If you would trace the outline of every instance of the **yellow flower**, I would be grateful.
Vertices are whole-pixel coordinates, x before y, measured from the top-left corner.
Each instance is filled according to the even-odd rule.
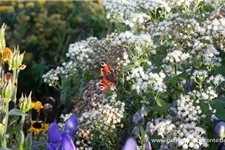
[[[40,5],[42,5],[46,3],[46,0],[39,0],[36,2]]]
[[[40,134],[40,132],[45,131],[47,131],[49,127],[49,124],[46,124],[41,121],[35,121],[31,120],[31,126],[29,130],[29,131],[34,133],[36,135]]]
[[[8,61],[12,53],[10,49],[6,47],[3,51],[2,56],[2,60],[4,61]]]
[[[47,131],[49,128],[49,124],[42,124],[43,128],[43,130]]]
[[[18,6],[18,8],[24,8],[24,4],[20,3]]]
[[[14,7],[12,6],[0,6],[0,13],[13,13],[14,11]]]
[[[42,103],[39,101],[35,101],[37,102],[32,102],[31,104],[31,108],[35,109],[37,112],[41,111],[39,110],[43,108]]]
[[[27,3],[26,3],[25,7],[29,8],[33,8],[35,6],[34,2],[29,2]]]

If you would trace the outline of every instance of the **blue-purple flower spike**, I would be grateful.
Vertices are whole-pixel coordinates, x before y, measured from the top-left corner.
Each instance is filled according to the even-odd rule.
[[[48,132],[48,150],[56,149],[60,147],[62,137],[61,139],[61,136],[60,131],[57,124],[54,122],[52,124],[51,122]]]
[[[63,132],[62,134],[62,138],[61,145],[62,150],[76,150],[76,148],[71,137],[67,132]]]
[[[136,140],[132,137],[131,137],[127,139],[122,149],[123,150],[136,150],[137,149],[137,145]]]
[[[78,120],[76,116],[77,115],[72,114],[74,115],[71,115],[70,117],[65,124],[64,128],[64,132],[67,132],[71,137],[75,136],[76,133],[78,129]]]

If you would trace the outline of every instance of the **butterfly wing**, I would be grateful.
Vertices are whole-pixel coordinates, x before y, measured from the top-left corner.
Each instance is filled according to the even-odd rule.
[[[108,82],[112,84],[112,86],[113,86],[117,84],[117,79],[115,74],[113,72],[112,74],[108,73],[104,75],[104,77]]]
[[[100,80],[101,78],[100,84],[100,88],[101,90],[105,90],[111,87],[116,85],[117,81],[116,76],[113,69],[111,69],[111,67],[104,61],[102,61],[101,64],[101,71]]]
[[[112,86],[110,82],[109,82],[104,78],[103,77],[100,81],[100,88],[102,91],[107,89],[111,87]]]
[[[111,67],[104,61],[102,61],[101,64],[101,76],[104,76],[105,74],[110,72],[111,71]]]

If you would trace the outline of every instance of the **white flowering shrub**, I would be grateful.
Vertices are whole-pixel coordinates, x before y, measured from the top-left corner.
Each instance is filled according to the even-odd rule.
[[[154,149],[197,149],[218,149],[224,146],[224,142],[216,143],[208,142],[208,139],[213,139],[214,128],[216,120],[225,120],[224,80],[225,80],[224,48],[225,44],[225,4],[223,0],[138,0],[105,0],[104,5],[107,12],[107,17],[118,25],[118,29],[105,38],[100,40],[92,37],[85,40],[70,45],[67,55],[68,61],[64,63],[59,67],[43,75],[44,81],[51,86],[56,86],[60,85],[60,78],[68,78],[75,75],[86,84],[90,79],[98,80],[101,66],[100,63],[103,59],[113,68],[116,75],[117,84],[113,87],[99,93],[88,90],[99,101],[90,109],[86,109],[80,116],[80,130],[78,136],[83,138],[78,140],[76,144],[82,149],[88,148],[99,149],[121,149],[121,145],[128,136],[135,136],[139,149],[145,149],[145,143],[150,141]],[[79,100],[87,102],[86,96],[80,96]],[[161,139],[162,141],[154,143],[154,139]],[[100,90],[99,85],[99,81],[97,81],[97,90]]]

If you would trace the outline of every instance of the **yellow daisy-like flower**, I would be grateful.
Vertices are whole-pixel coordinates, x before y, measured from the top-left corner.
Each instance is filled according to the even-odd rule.
[[[49,127],[49,124],[42,124],[43,128],[43,130],[48,131]]]
[[[45,131],[47,131],[49,127],[49,124],[46,124],[41,121],[35,121],[31,120],[31,126],[29,130],[29,131],[34,133],[36,135],[40,134],[40,132]]]
[[[3,51],[2,56],[2,60],[4,61],[8,61],[12,53],[10,49],[6,47]]]
[[[41,102],[39,101],[35,101],[37,102],[32,102],[31,104],[31,108],[35,109],[37,112],[40,112],[40,109],[44,108],[43,107]]]

